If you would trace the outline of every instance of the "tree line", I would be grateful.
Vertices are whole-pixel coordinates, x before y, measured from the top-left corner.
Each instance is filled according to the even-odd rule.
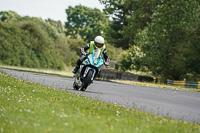
[[[9,12],[4,11],[6,12],[0,12],[0,51],[1,49],[0,56],[0,62],[4,64],[11,65],[27,67],[38,68],[64,69],[64,60],[60,52],[59,48],[62,44],[62,37],[59,37],[59,35],[56,30],[54,30],[51,26],[53,25],[48,24],[41,19],[40,18],[22,17],[12,11],[7,11]]]
[[[5,11],[0,13],[0,62],[4,64],[18,66],[37,68],[41,68],[60,69],[58,70],[64,69],[65,65],[71,65],[78,57],[75,50],[71,50],[70,45],[84,44],[84,42],[81,38],[73,39],[69,38],[71,37],[66,37],[64,33],[64,27],[60,21],[54,21],[50,19],[44,21],[40,18],[26,16],[24,17],[19,16],[18,14],[12,11]]]
[[[23,17],[19,15],[13,11],[1,11],[0,14],[0,63],[10,65],[27,67],[36,68],[41,68],[56,69],[61,70],[65,68],[65,66],[75,66],[76,62],[80,55],[80,48],[88,43],[93,40],[96,35],[100,35],[98,33],[94,33],[94,29],[90,28],[91,31],[87,31],[87,27],[81,31],[84,33],[77,33],[76,28],[72,28],[70,32],[70,25],[68,31],[60,21],[55,21],[51,19],[43,20],[40,18],[27,16]],[[111,54],[111,59],[115,59],[117,49],[113,46],[109,46],[110,56]],[[73,32],[76,33],[72,35],[68,34]],[[95,12],[100,12],[100,10],[95,10]],[[91,33],[87,36],[86,33]],[[89,24],[94,26],[94,24]]]
[[[200,5],[199,7],[200,1],[196,0],[180,0],[176,1],[162,0],[147,0],[149,1],[141,0],[99,0],[105,7],[104,12],[108,15],[113,19],[109,22],[109,27],[105,33],[108,41],[112,44],[117,47],[121,47],[127,51],[123,53],[123,58],[121,58],[121,68],[125,70],[129,69],[134,70],[150,72],[157,76],[160,76],[162,81],[166,81],[166,79],[182,80],[186,78],[189,80],[189,75],[191,78],[191,80],[197,80],[200,73]]]
[[[86,41],[88,36],[93,36],[95,32],[102,35],[106,39],[107,43],[115,47],[124,49],[117,52],[123,56],[117,57],[120,66],[120,69],[124,71],[129,70],[135,70],[139,71],[150,72],[156,77],[160,77],[162,82],[166,82],[166,79],[183,80],[183,79],[192,80],[197,80],[200,73],[200,53],[199,55],[200,47],[200,23],[199,19],[200,11],[199,1],[195,0],[181,0],[177,1],[159,0],[151,0],[147,1],[141,0],[99,0],[105,7],[102,13],[96,9],[94,10],[80,5],[66,9],[67,17],[68,21],[64,24],[67,29],[66,34],[74,37],[78,34],[82,36]]]

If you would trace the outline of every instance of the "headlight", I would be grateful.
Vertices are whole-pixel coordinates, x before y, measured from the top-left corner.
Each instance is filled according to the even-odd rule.
[[[98,62],[99,61],[95,59],[93,63],[94,63],[95,66]]]

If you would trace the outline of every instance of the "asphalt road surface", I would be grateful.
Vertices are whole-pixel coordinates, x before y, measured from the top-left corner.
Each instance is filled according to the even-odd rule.
[[[66,89],[70,92],[86,96],[91,97],[98,100],[113,104],[122,105],[129,108],[133,108],[139,110],[157,115],[166,116],[177,120],[181,119],[193,123],[200,123],[200,92],[183,91],[167,89],[164,88],[146,87],[132,85],[128,85],[116,83],[101,81],[94,81],[94,83],[88,87],[85,92],[79,91],[74,90],[72,86],[73,82],[73,79],[45,74],[26,72],[4,69],[0,68],[0,70],[12,76],[20,79],[38,83],[53,87],[59,89]]]

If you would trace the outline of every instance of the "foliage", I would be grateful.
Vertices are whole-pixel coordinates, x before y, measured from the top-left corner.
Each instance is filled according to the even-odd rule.
[[[125,14],[125,17],[127,21],[127,25],[124,25],[124,26],[121,32],[124,40],[125,39],[128,41],[125,43],[129,43],[129,47],[130,46],[133,46],[131,44],[135,44],[135,37],[139,30],[142,30],[149,25],[147,24],[152,22],[152,16],[157,6],[160,2],[160,0],[152,0],[148,1],[140,0],[125,0],[125,3],[124,6],[129,9],[127,9],[128,14]]]
[[[77,60],[80,56],[80,48],[88,43],[90,40],[85,41],[81,38],[85,36],[87,30],[83,29],[84,36],[77,34],[73,36],[68,36],[66,37],[65,33],[66,29],[65,28],[60,21],[56,21],[49,19],[44,21],[40,18],[26,16],[24,17],[19,16],[18,14],[12,11],[4,12],[0,12],[0,51],[0,55],[1,63],[9,65],[37,68],[64,69],[64,65],[71,66],[76,64]],[[81,6],[77,6],[76,8],[80,8],[87,9],[83,15],[89,14],[88,18],[84,18],[86,19],[88,24],[85,28],[89,27],[93,30],[88,37],[92,37],[89,39],[93,40],[96,35],[94,34],[100,34],[107,22],[107,18],[100,10],[96,9],[92,9]],[[111,53],[111,58],[115,60],[117,54],[114,52],[118,50],[111,46],[106,48],[109,48],[109,53]],[[70,30],[70,27],[66,28]]]
[[[16,21],[20,19],[21,19],[21,15],[20,17],[16,12],[12,11],[7,11],[9,12],[5,11],[1,11],[0,14],[0,20],[3,22],[8,22],[12,20],[12,21]]]
[[[152,17],[153,21],[144,30],[140,30],[136,37],[136,44],[141,47],[142,51],[146,54],[146,59],[149,69],[153,72],[157,74],[161,74],[164,80],[168,78],[178,80],[183,79],[187,72],[193,72],[198,73],[199,69],[194,69],[188,66],[188,62],[192,63],[189,59],[199,57],[199,54],[196,54],[196,51],[199,50],[199,46],[196,42],[199,38],[192,36],[199,34],[198,30],[200,25],[199,20],[199,7],[198,3],[194,0],[188,1],[176,1],[178,2],[170,1],[166,1],[157,6],[157,8]],[[200,62],[196,62],[200,59],[198,59],[191,64],[196,63],[200,64]],[[194,49],[194,45],[196,48],[198,49]]]
[[[113,46],[110,44],[106,44],[106,46],[107,52],[111,60],[119,61],[120,59],[121,52],[124,51],[120,48],[117,48]]]
[[[105,12],[108,16],[109,14],[112,20],[109,22],[109,26],[105,29],[107,29],[105,32],[105,37],[108,42],[114,46],[118,47],[122,47],[123,49],[127,49],[129,46],[129,41],[125,38],[124,38],[122,33],[123,29],[123,27],[127,25],[128,24],[126,16],[127,13],[128,15],[128,9],[126,4],[125,6],[125,1],[123,0],[114,1],[112,0],[99,0],[101,3],[105,5],[104,13]]]
[[[61,21],[55,21],[51,19],[48,19],[44,21],[51,26],[54,30],[56,30],[57,35],[58,34],[62,34],[60,35],[64,34],[65,29],[64,28],[63,23],[62,25]]]
[[[66,31],[66,35],[70,35],[70,39],[69,43],[71,50],[77,54],[75,55],[80,55],[80,47],[84,46],[92,40],[98,35],[101,35],[105,37],[104,35],[104,31],[108,28],[108,17],[98,9],[93,9],[80,5],[73,7],[69,6],[67,10],[66,8],[67,17],[67,21],[65,24]],[[106,43],[108,53],[111,59],[115,59],[116,60],[121,50],[114,47],[113,46]],[[83,38],[85,40],[84,42],[79,39]],[[73,40],[74,37],[77,40]],[[73,65],[76,62],[72,62]],[[107,42],[110,40],[106,40]]]
[[[146,65],[144,59],[145,55],[142,51],[138,46],[133,45],[133,47],[132,47],[128,50],[122,53],[120,60],[121,68],[124,71],[129,70],[133,70],[147,72],[148,70],[148,68],[144,65]]]
[[[199,14],[200,10],[199,1],[195,0],[191,0],[187,1],[183,0],[178,1],[156,0],[143,1],[139,0],[98,0],[105,5],[104,13],[97,9],[93,9],[80,5],[73,7],[70,6],[66,9],[67,21],[64,28],[60,21],[54,21],[49,19],[44,22],[41,18],[27,17],[29,16],[22,17],[12,11],[0,13],[0,42],[1,54],[0,52],[1,63],[20,66],[51,68],[61,69],[62,64],[71,65],[75,65],[76,61],[79,57],[80,51],[80,47],[86,45],[89,41],[93,40],[96,35],[102,35],[105,37],[108,53],[112,59],[118,60],[121,64],[121,69],[124,70],[150,71],[156,76],[160,76],[164,82],[167,78],[179,80],[185,78],[196,79],[200,73],[200,47],[199,43],[200,27]],[[124,51],[123,51],[114,47],[122,47]],[[122,51],[122,57],[119,60],[119,56]],[[65,37],[64,32],[69,36]],[[109,21],[107,14],[110,18]]]
[[[71,65],[75,66],[78,59],[79,57],[80,59],[80,48],[86,44],[82,38],[80,37],[74,38],[68,37],[64,37],[66,38],[61,38],[55,43],[58,45],[58,49],[59,48],[64,59],[64,61],[67,66],[71,66]]]
[[[4,22],[0,21],[0,48],[1,50],[0,55],[1,63],[11,65],[28,67],[39,68],[41,68],[63,69],[64,67],[63,57],[61,56],[59,51],[57,47],[55,45],[54,41],[58,38],[55,31],[48,25],[45,24],[41,19],[25,17],[24,18],[17,15],[12,12],[1,12],[1,17],[3,21]],[[8,16],[13,16],[11,17],[6,17]],[[9,18],[7,19],[4,18]]]
[[[107,37],[111,44],[127,49],[127,52],[123,54],[121,60],[120,59],[122,70],[132,69],[146,71],[150,71],[156,75],[160,75],[163,81],[166,81],[167,78],[179,80],[188,77],[186,76],[189,72],[196,76],[200,73],[199,46],[199,29],[200,25],[199,16],[199,1],[193,0],[186,1],[184,0],[177,1],[157,0],[144,1],[138,0],[121,0],[117,1],[109,0],[99,0],[105,7],[104,12],[111,16],[112,18],[109,29],[105,34],[108,35]],[[140,57],[137,54],[138,52],[144,56]],[[138,50],[139,47],[140,52]]]
[[[79,35],[86,41],[89,41],[94,40],[95,36],[99,35],[103,35],[103,33],[108,22],[108,17],[104,14],[98,9],[93,9],[80,5],[73,7],[69,6],[67,10],[66,8],[67,17],[67,21],[65,24],[65,28],[67,29],[66,34],[67,35],[69,35],[75,38]]]

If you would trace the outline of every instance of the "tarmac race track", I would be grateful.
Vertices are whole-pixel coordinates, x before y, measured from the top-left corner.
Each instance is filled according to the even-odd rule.
[[[37,73],[25,72],[13,70],[4,69],[0,68],[0,72],[1,71],[19,79],[25,80],[42,84],[53,87],[59,89],[66,89],[70,92],[86,96],[91,97],[95,99],[109,103],[120,105],[130,108],[132,108],[146,112],[158,115],[166,116],[177,120],[181,119],[193,123],[200,123],[200,92],[181,91],[162,88],[149,87],[145,87],[132,85],[128,85],[109,82],[101,81],[94,81],[94,83],[88,87],[85,92],[79,91],[74,90],[72,86],[73,84],[73,78],[67,78]]]

